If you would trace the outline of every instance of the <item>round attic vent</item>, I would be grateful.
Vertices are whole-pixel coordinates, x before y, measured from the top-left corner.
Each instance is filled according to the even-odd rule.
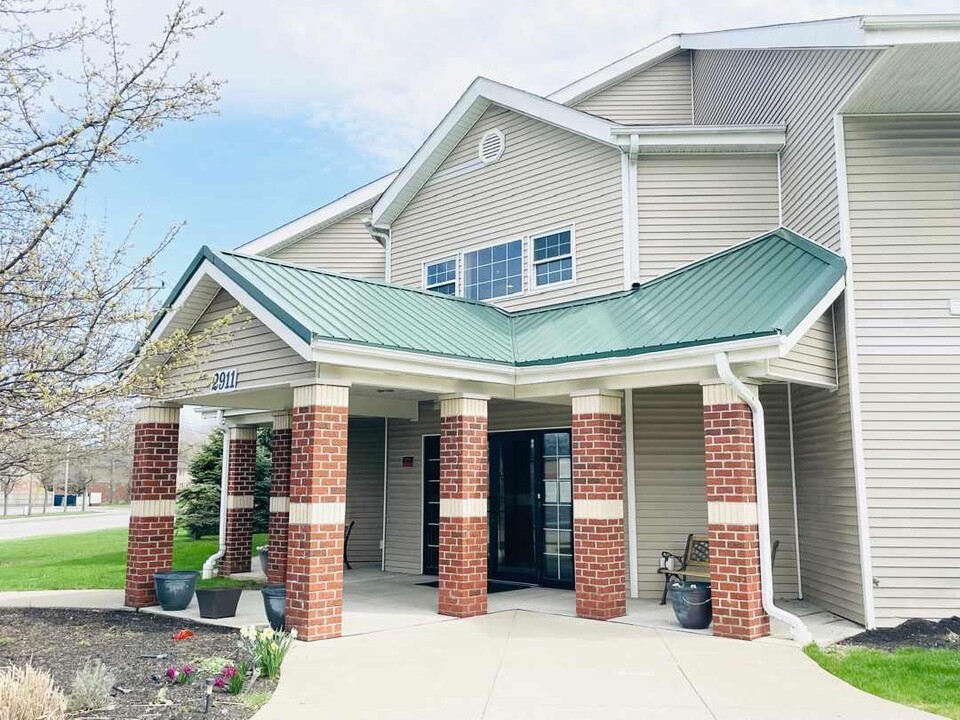
[[[485,132],[479,141],[478,150],[478,155],[480,160],[485,164],[489,164],[498,161],[503,153],[505,146],[505,138],[503,132],[496,128]]]

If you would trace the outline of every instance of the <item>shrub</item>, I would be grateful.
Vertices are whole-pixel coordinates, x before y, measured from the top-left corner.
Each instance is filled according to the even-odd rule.
[[[66,702],[63,692],[55,687],[50,674],[45,670],[33,668],[29,663],[23,668],[14,666],[0,669],[0,720],[65,720]]]
[[[241,630],[241,637],[240,646],[251,658],[260,675],[269,679],[276,679],[279,675],[281,665],[297,634],[295,628],[289,632],[281,631],[275,631],[268,627],[260,630],[252,626]]]
[[[82,711],[106,708],[112,705],[111,691],[117,681],[116,675],[109,670],[99,659],[87,663],[76,673],[72,682],[68,703],[68,708],[72,711]]]

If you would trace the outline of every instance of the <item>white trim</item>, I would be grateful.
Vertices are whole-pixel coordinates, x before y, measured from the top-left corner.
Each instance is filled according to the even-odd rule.
[[[251,254],[268,254],[276,251],[311,233],[316,232],[365,208],[371,207],[400,171],[395,171],[387,175],[362,186],[311,212],[238,247],[236,251]]]
[[[576,237],[575,224],[571,223],[551,230],[528,234],[527,238],[528,246],[524,247],[529,253],[528,274],[529,294],[563,287],[574,284],[576,280]],[[535,240],[566,231],[570,232],[570,254],[548,258],[540,261],[535,261]],[[571,259],[571,279],[538,285],[536,281],[536,266],[542,264],[563,259],[567,257]]]
[[[789,353],[795,345],[824,314],[831,308],[834,302],[844,290],[847,281],[842,276],[817,304],[789,334],[783,337],[781,345],[782,357]]]
[[[455,274],[452,282],[454,286],[454,296],[458,296],[460,268],[460,264],[459,253],[438,258],[426,260],[421,263],[421,286],[425,291],[438,292],[434,288],[450,284],[450,281],[435,284],[431,287],[428,283],[428,267],[442,263],[453,261],[455,265]]]
[[[803,600],[800,549],[800,539],[798,509],[796,464],[795,454],[794,424],[792,394],[792,383],[787,382],[787,404],[791,484],[795,556],[798,593],[798,599]]]
[[[611,128],[611,135],[623,149],[636,142],[639,154],[743,152],[758,152],[775,153],[782,149],[786,140],[786,127],[782,125],[732,125],[728,126],[705,125],[701,126],[619,126]]]
[[[612,145],[609,132],[615,124],[607,120],[576,110],[527,92],[483,78],[477,78],[469,87],[390,184],[371,210],[372,222],[375,226],[389,225],[423,186],[455,146],[465,135],[489,106],[494,104],[607,145]]]
[[[636,521],[636,468],[634,428],[634,408],[633,389],[625,389],[624,394],[624,410],[623,414],[625,435],[624,442],[625,455],[626,509],[626,522],[628,561],[628,569],[629,591],[630,597],[639,598],[638,543]]]
[[[547,96],[549,100],[569,105],[578,103],[590,96],[645,68],[656,64],[680,51],[681,47],[680,34],[673,34],[659,40],[578,80],[559,89]]]
[[[386,552],[388,491],[389,469],[389,418],[384,417],[383,438],[384,447],[383,460],[383,487],[382,510],[382,531],[380,545],[381,563],[381,572],[385,572],[386,568]]]
[[[837,175],[841,249],[846,261],[846,291],[844,295],[844,315],[847,352],[848,378],[856,496],[862,593],[865,626],[870,629],[876,626],[872,560],[863,439],[857,341],[855,316],[853,263],[843,116],[838,114],[833,118],[836,171]]]

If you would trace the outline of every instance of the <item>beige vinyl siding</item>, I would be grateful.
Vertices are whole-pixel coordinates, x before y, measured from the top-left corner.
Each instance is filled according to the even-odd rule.
[[[275,259],[330,271],[376,280],[384,280],[385,252],[383,246],[371,236],[362,223],[363,218],[369,215],[368,208],[300,239],[269,255]]]
[[[370,562],[380,563],[381,558],[380,543],[383,531],[384,435],[384,420],[380,418],[350,417],[348,427],[346,523],[355,522],[349,541],[348,556],[351,563]]]
[[[653,66],[636,73],[578,103],[575,108],[623,124],[663,125],[692,123],[691,77],[690,52],[681,52]]]
[[[843,617],[864,623],[850,406],[842,297],[835,305],[835,325],[837,336],[839,386],[837,392],[800,385],[792,385],[794,436],[800,533],[800,552],[804,598]]]
[[[195,336],[215,330],[201,342],[197,357],[191,362],[170,370],[164,392],[165,397],[173,398],[205,392],[212,379],[211,372],[222,369],[236,369],[238,373],[237,390],[240,391],[262,385],[275,385],[292,381],[313,378],[315,371],[314,364],[306,361],[272,331],[238,304],[236,300],[224,290],[220,290],[205,312],[200,317],[190,334]],[[220,325],[228,316],[230,321],[225,325]]]
[[[570,226],[575,230],[575,282],[502,298],[496,303],[513,310],[623,289],[623,262],[620,151],[522,115],[494,106],[487,110],[391,226],[391,282],[422,288],[423,262],[451,257],[460,252]],[[477,159],[477,145],[483,133],[497,127],[505,134],[505,149],[500,161],[483,167]],[[529,268],[525,268],[524,287],[529,290]]]
[[[660,598],[664,579],[656,573],[660,553],[665,550],[679,555],[683,553],[686,536],[691,533],[706,533],[707,525],[702,408],[702,389],[700,385],[634,390],[634,425],[639,596],[646,599]],[[760,397],[766,413],[772,538],[781,541],[775,567],[775,593],[777,597],[795,597],[797,593],[788,428],[785,386],[763,387]]]
[[[387,571],[414,573],[421,573],[422,529],[422,438],[426,435],[437,435],[440,431],[439,409],[431,402],[421,402],[419,422],[393,419],[389,421],[388,460],[387,523],[385,565]],[[491,432],[525,429],[548,429],[569,427],[571,422],[570,406],[538,403],[523,403],[503,401],[491,401],[489,405],[489,428]],[[402,468],[402,456],[414,456],[414,467]]]
[[[837,380],[837,366],[832,309],[818,319],[800,339],[785,357],[770,362],[769,367],[772,374],[785,376],[793,381],[836,386]]]
[[[957,614],[960,603],[960,383],[960,316],[949,313],[950,300],[960,299],[960,116],[898,117],[845,118],[845,129],[863,436],[878,624],[889,625],[910,617],[940,618]]]
[[[675,155],[641,156],[638,162],[638,214],[640,278],[646,280],[746,240],[778,226],[778,193],[777,160],[774,154],[738,155]]]
[[[875,50],[845,50],[762,49],[758,50],[694,50],[693,63],[694,124],[783,123],[787,125],[787,142],[781,154],[782,210],[784,225],[809,238],[834,249],[839,249],[839,216],[832,117],[838,106],[880,53]]]

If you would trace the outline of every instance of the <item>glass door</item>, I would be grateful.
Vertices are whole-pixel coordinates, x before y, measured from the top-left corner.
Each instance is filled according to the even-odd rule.
[[[440,497],[440,452],[438,436],[424,436],[423,441],[423,545],[422,573],[426,575],[437,575],[439,567],[439,531],[440,515],[439,511]]]
[[[541,510],[540,553],[540,583],[544,585],[572,588],[574,583],[573,556],[572,485],[571,435],[569,431],[550,431],[542,434],[539,442],[540,466],[540,486],[539,493]]]
[[[489,436],[489,533],[489,573],[491,578],[533,583],[537,581],[536,528],[537,512],[535,486],[536,460],[536,437],[530,433],[498,433]]]

